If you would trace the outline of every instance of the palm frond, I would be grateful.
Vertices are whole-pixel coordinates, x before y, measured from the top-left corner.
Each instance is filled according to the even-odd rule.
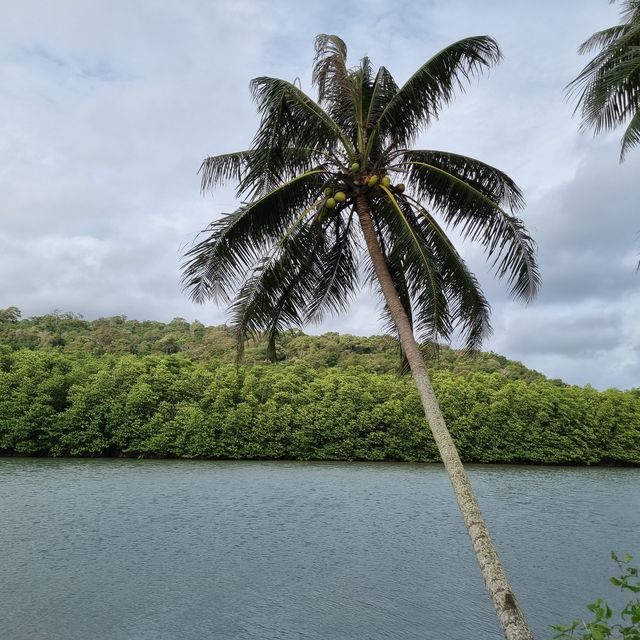
[[[284,147],[259,147],[252,151],[245,167],[242,178],[238,183],[236,193],[237,197],[250,200],[265,195],[276,189],[281,185],[313,169],[329,170],[327,164],[333,161],[329,155],[310,148]]]
[[[596,33],[584,42],[579,49],[580,54],[598,51],[591,61],[584,67],[576,78],[565,87],[567,98],[576,100],[575,112],[580,112],[582,117],[581,129],[593,129],[595,134],[613,129],[632,120],[640,108],[640,2],[632,0],[624,4],[623,23]],[[623,139],[623,150],[621,160],[629,144],[625,140],[633,140],[633,126],[629,131],[630,136]]]
[[[433,166],[443,170],[468,183],[496,203],[513,211],[522,210],[525,206],[525,201],[522,192],[513,179],[498,169],[474,158],[468,156],[437,150],[404,150],[398,153],[399,168],[403,169],[404,163],[418,162]],[[446,193],[442,193],[440,197],[446,197]],[[437,189],[434,185],[434,196]]]
[[[233,322],[238,334],[240,350],[247,336],[264,336],[271,345],[278,334],[288,327],[299,326],[315,314],[320,314],[328,310],[342,311],[353,294],[357,285],[357,267],[351,245],[351,215],[345,225],[340,223],[340,215],[319,223],[315,220],[309,223],[298,225],[261,260],[239,290],[232,306]],[[335,228],[341,229],[332,234]]]
[[[338,36],[322,34],[315,39],[316,53],[311,81],[318,87],[318,100],[320,105],[324,106],[332,119],[348,137],[354,148],[361,149],[364,145],[364,107],[371,82],[371,64],[368,58],[364,57],[357,68],[351,69],[347,68],[347,49],[345,44]]]
[[[640,143],[640,111],[637,111],[631,120],[625,131],[622,140],[621,147],[620,160],[623,161],[627,152],[633,147]]]
[[[350,72],[350,78],[352,87],[351,94],[353,98],[353,106],[352,110],[354,121],[353,133],[352,134],[356,149],[363,149],[366,142],[366,132],[365,111],[367,102],[371,89],[371,65],[369,59],[366,57],[361,60],[360,66]]]
[[[640,0],[624,0],[621,2],[622,6],[621,16],[623,21],[627,22],[631,21],[640,9]],[[611,4],[616,0],[610,0]]]
[[[341,144],[349,155],[353,155],[353,145],[341,129],[321,107],[293,84],[276,78],[261,77],[254,79],[251,83],[252,94],[262,118],[260,126],[256,134],[252,148],[271,148],[276,147],[315,148],[320,152],[334,152],[337,145]]]
[[[265,196],[244,206],[214,222],[202,233],[204,237],[185,254],[182,283],[194,301],[201,302],[209,298],[229,301],[229,295],[268,247],[286,234],[293,221],[316,203],[325,175],[322,170],[314,170],[300,176],[281,186]]]
[[[420,201],[427,201],[442,214],[447,224],[458,229],[463,237],[480,243],[490,258],[498,276],[506,280],[514,297],[530,300],[535,296],[540,285],[540,276],[536,261],[536,244],[526,230],[521,220],[505,211],[501,205],[501,201],[511,202],[518,206],[522,196],[510,186],[508,181],[496,179],[500,176],[488,168],[486,174],[480,173],[475,177],[457,173],[455,165],[437,161],[438,156],[434,156],[430,163],[410,160],[402,164],[408,168],[408,178],[413,190]]]
[[[451,314],[454,319],[454,329],[465,342],[466,349],[471,351],[479,348],[483,340],[491,334],[490,313],[490,306],[475,276],[470,270],[442,228],[433,216],[417,202],[413,202],[422,219],[421,230],[439,264],[451,306]]]
[[[312,83],[317,86],[320,104],[327,100],[340,89],[349,91],[349,84],[347,64],[347,47],[344,41],[336,35],[320,34],[315,37],[315,56],[312,74]]]
[[[385,200],[379,204],[373,214],[380,227],[387,227],[389,234],[388,244],[402,257],[402,266],[410,297],[414,328],[422,339],[434,343],[450,337],[452,328],[452,320],[441,273],[431,249],[422,237],[414,210],[405,198],[397,198],[387,187],[382,187],[385,194]]]
[[[637,47],[628,46],[613,52],[607,50],[607,55],[598,56],[584,68],[580,75],[567,87],[567,96],[572,97],[577,96],[576,111],[580,110],[582,115],[581,129],[593,128],[594,133],[611,130],[629,119],[638,109],[640,105],[640,55]]]
[[[367,133],[369,133],[374,126],[379,120],[385,108],[398,92],[398,87],[390,72],[384,67],[380,67],[376,75],[373,85],[372,92],[367,109],[366,126]]]
[[[354,232],[354,214],[352,210],[345,222],[341,215],[334,216],[331,225],[326,228],[331,240],[323,258],[317,265],[316,284],[309,293],[305,321],[320,322],[327,312],[338,313],[346,309],[357,289],[358,279],[358,247]]]
[[[302,226],[292,232],[284,242],[277,243],[266,256],[256,265],[239,290],[231,307],[233,325],[237,334],[238,360],[242,354],[242,348],[247,337],[263,335],[267,338],[270,355],[273,355],[273,347],[276,335],[285,327],[302,324],[304,308],[306,303],[304,296],[305,286],[300,286],[309,275],[309,271],[305,267],[315,254],[322,239],[322,235],[309,226]]]
[[[581,55],[606,47],[618,40],[625,32],[628,26],[622,24],[599,31],[595,33],[582,43],[577,51]]]
[[[312,82],[318,89],[318,101],[320,105],[325,103],[334,104],[341,101],[345,95],[349,95],[352,89],[347,66],[347,47],[343,40],[336,35],[320,34],[315,39],[315,56],[312,74]]]
[[[421,66],[390,100],[380,115],[369,138],[369,151],[377,137],[388,139],[398,146],[403,147],[409,146],[423,128],[437,118],[441,110],[453,100],[456,90],[464,91],[465,85],[472,78],[498,62],[502,56],[496,41],[487,36],[476,36],[461,40],[445,48]]]
[[[201,190],[203,193],[209,190],[212,190],[230,181],[240,182],[247,165],[252,156],[252,150],[239,151],[241,152],[230,153],[208,157],[204,159],[198,172],[201,174]]]

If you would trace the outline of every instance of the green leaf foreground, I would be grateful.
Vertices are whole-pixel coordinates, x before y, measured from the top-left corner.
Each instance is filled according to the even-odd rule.
[[[586,607],[592,616],[590,620],[575,620],[569,625],[554,625],[555,634],[552,640],[564,640],[568,639],[583,640],[640,640],[640,574],[638,568],[633,566],[633,557],[627,553],[621,559],[612,551],[611,558],[618,565],[620,577],[609,578],[611,583],[622,591],[632,594],[631,598],[616,616],[604,598],[597,599]]]

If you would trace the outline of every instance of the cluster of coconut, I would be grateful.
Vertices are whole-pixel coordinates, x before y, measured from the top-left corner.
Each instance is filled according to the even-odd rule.
[[[330,187],[326,187],[323,193],[326,198],[324,206],[329,209],[333,209],[340,203],[344,202],[347,197],[345,191],[336,191],[334,194],[334,190]]]
[[[392,185],[390,177],[385,175],[381,177],[378,175],[374,174],[367,177],[359,184],[365,184],[371,188],[375,187],[378,183],[383,187],[390,187],[397,192],[402,193],[405,189],[405,185],[401,183],[396,185]],[[342,190],[336,190],[331,187],[324,188],[323,195],[325,196],[324,207],[328,209],[334,209],[339,204],[346,201],[348,195]],[[351,170],[353,174],[359,174],[361,167],[358,162],[354,162],[351,166]]]
[[[405,188],[405,184],[391,185],[391,180],[389,176],[383,175],[381,179],[379,175],[373,174],[364,180],[364,184],[370,187],[374,187],[380,182],[381,186],[386,187],[391,187],[400,192],[403,192]],[[351,169],[354,174],[358,174],[361,168],[359,163],[356,162],[351,165]]]
[[[375,187],[379,183],[383,187],[390,187],[395,190],[402,193],[405,189],[405,185],[401,183],[392,186],[390,177],[385,175],[381,178],[375,174],[368,177],[365,181],[366,185],[370,187]]]

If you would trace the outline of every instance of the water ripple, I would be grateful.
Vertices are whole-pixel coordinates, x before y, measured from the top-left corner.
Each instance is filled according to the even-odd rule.
[[[0,600],[4,640],[199,640],[205,638],[237,640],[403,639],[498,640],[500,635],[443,469],[438,465],[271,463],[100,460],[34,460],[0,459]],[[610,550],[639,554],[640,506],[640,470],[486,466],[470,468],[470,475],[516,591],[539,637],[549,637],[549,625],[582,615],[584,604],[607,591],[607,579],[613,569],[608,558]]]

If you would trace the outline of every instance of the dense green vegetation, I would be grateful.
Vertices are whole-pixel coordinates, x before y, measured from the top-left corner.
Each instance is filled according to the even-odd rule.
[[[41,455],[125,455],[244,458],[350,459],[428,461],[438,460],[435,446],[426,425],[412,378],[398,375],[398,343],[390,337],[365,338],[332,333],[312,338],[295,330],[283,336],[278,346],[279,364],[265,364],[265,345],[247,345],[245,364],[236,368],[234,335],[227,327],[209,327],[176,319],[169,323],[129,321],[122,317],[87,321],[73,314],[55,314],[23,320],[0,309],[0,452],[6,454]],[[640,392],[572,387],[552,380],[498,355],[483,353],[472,358],[443,347],[431,366],[436,391],[463,459],[471,462],[596,463],[640,464]]]

